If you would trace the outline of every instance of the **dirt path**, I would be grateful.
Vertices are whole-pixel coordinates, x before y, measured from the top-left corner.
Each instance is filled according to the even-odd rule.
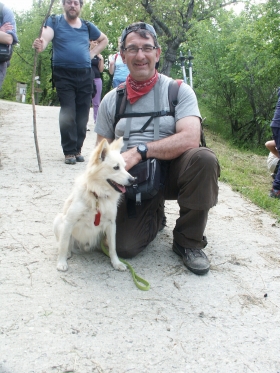
[[[85,163],[67,167],[63,162],[58,125],[58,107],[37,107],[37,126],[43,173],[39,173],[33,135],[32,106],[0,101],[0,134],[2,167],[0,171],[0,351],[0,373],[126,373],[264,372],[280,373],[280,278],[279,227],[272,218],[234,192],[224,184],[220,185],[219,204],[211,210],[206,233],[209,243],[206,252],[211,260],[211,271],[206,276],[198,277],[182,266],[180,258],[171,251],[173,225],[178,214],[177,202],[167,203],[167,227],[146,250],[130,262],[138,274],[150,282],[151,290],[145,293],[136,288],[128,271],[124,273],[114,271],[108,259],[100,250],[88,255],[73,256],[69,261],[70,269],[65,273],[56,271],[56,257],[57,247],[52,231],[52,221],[61,208],[72,187],[74,179],[84,169]],[[95,141],[91,118],[90,128],[83,152],[87,159]]]

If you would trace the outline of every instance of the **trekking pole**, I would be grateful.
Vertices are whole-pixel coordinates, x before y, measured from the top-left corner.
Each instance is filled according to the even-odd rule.
[[[191,88],[193,88],[192,71],[192,64],[191,60],[195,58],[191,55],[191,51],[189,49],[188,51],[188,57],[187,57],[189,62],[188,66],[189,70],[189,74],[190,84]]]
[[[32,98],[33,116],[33,128],[35,145],[38,163],[40,173],[42,170],[40,154],[37,136],[36,115],[35,101],[34,94],[35,89],[34,88],[35,79],[37,64],[37,59],[38,53],[36,49],[35,48],[34,61],[32,79],[31,94]],[[55,0],[51,0],[51,2],[47,13],[40,29],[39,38],[41,38],[43,28],[46,21],[50,14],[51,9]]]
[[[186,58],[183,55],[181,50],[180,53],[180,58],[179,56],[181,63],[181,67],[182,69],[184,82],[187,83],[186,73],[185,68],[185,64],[184,62]]]

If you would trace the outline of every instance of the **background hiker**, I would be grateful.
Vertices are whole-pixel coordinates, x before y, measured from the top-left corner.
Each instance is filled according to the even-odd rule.
[[[279,151],[280,147],[280,86],[278,89],[278,102],[277,102],[275,111],[273,119],[271,123],[272,132],[274,141],[275,141],[275,146],[278,152],[278,158],[280,155]],[[280,199],[280,170],[278,167],[278,170],[275,176],[273,183],[272,188],[270,192],[270,197]]]
[[[5,5],[1,3],[0,4],[0,44],[9,45],[13,45],[17,43],[18,43],[18,38],[16,34],[16,24],[13,12]],[[6,73],[10,61],[1,61],[1,55],[0,58],[0,89],[1,89]]]
[[[47,46],[50,41],[52,41],[53,47],[53,79],[59,99],[61,108],[59,118],[61,141],[66,164],[73,164],[84,161],[81,151],[86,134],[89,112],[91,103],[93,82],[91,70],[91,59],[94,55],[98,55],[105,48],[108,43],[108,39],[94,24],[84,21],[79,17],[83,4],[83,0],[62,0],[64,14],[48,18],[40,39],[38,38],[34,41],[33,46],[41,53]],[[89,40],[95,40],[99,43],[90,51],[89,50]]]
[[[109,59],[109,71],[112,76],[113,74],[113,79],[112,84],[113,88],[117,87],[120,83],[124,82],[129,73],[129,70],[126,63],[124,63],[121,55],[120,51],[118,51],[115,55],[111,55]],[[121,37],[119,37],[118,40],[118,50],[121,50],[120,49],[121,41]]]
[[[104,68],[104,60],[103,55],[99,54],[94,56],[91,60],[91,65],[95,78],[94,76],[94,81],[96,88],[96,93],[92,99],[93,115],[94,123],[96,122],[97,114],[101,99],[102,88],[102,84],[101,73],[103,72]],[[94,49],[98,43],[98,42],[91,40],[90,43],[90,49]]]

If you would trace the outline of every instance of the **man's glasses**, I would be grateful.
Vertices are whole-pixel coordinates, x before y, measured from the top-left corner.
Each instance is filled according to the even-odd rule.
[[[74,6],[78,6],[80,3],[81,2],[77,1],[66,0],[66,4],[70,6],[73,4]]]
[[[141,49],[143,53],[148,54],[152,52],[153,50],[158,49],[158,47],[149,45],[145,45],[140,48],[133,45],[131,46],[126,47],[128,48],[123,48],[123,51],[125,51],[129,54],[134,55],[136,55],[140,49]]]

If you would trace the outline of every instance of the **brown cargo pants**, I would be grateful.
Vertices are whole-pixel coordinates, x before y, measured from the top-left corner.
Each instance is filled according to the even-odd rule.
[[[136,212],[136,217],[130,218],[127,211],[127,202],[124,198],[118,208],[117,220],[116,245],[118,255],[123,258],[130,258],[135,256],[145,248],[150,242],[154,240],[161,227],[164,214],[164,200],[177,200],[180,214],[176,222],[173,232],[174,240],[182,247],[203,249],[207,244],[206,237],[203,236],[207,221],[209,209],[217,203],[218,191],[218,179],[220,172],[220,168],[216,156],[210,149],[201,147],[186,151],[179,157],[171,161],[168,168],[164,190],[160,191],[153,199],[142,201],[141,206],[135,206]]]

